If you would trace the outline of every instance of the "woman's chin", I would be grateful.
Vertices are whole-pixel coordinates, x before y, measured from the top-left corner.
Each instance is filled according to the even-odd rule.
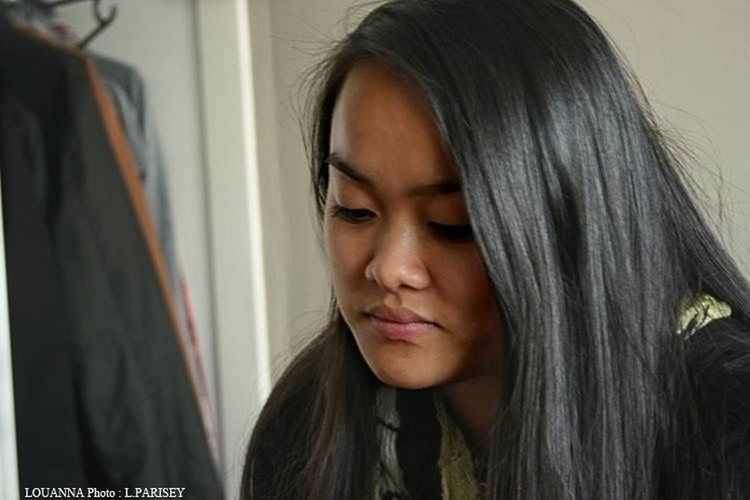
[[[434,376],[428,374],[415,372],[413,369],[410,370],[405,367],[392,367],[394,366],[385,367],[381,366],[377,367],[370,367],[377,378],[383,383],[398,389],[411,390],[425,389],[439,385]]]

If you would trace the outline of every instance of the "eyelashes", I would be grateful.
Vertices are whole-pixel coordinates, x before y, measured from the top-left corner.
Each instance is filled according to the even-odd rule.
[[[426,224],[429,231],[437,237],[444,240],[452,242],[468,242],[473,241],[473,233],[470,225],[449,225],[431,221]],[[333,204],[330,210],[330,215],[352,224],[362,224],[371,220],[376,216],[373,212],[367,209],[358,209],[348,208],[338,204]]]
[[[427,225],[434,234],[442,239],[454,242],[466,242],[473,241],[473,233],[470,225],[447,225],[434,222],[429,222]]]
[[[334,204],[331,208],[331,216],[342,219],[353,224],[358,224],[366,222],[372,218],[375,214],[371,211],[367,209],[357,209],[347,208],[338,204]]]

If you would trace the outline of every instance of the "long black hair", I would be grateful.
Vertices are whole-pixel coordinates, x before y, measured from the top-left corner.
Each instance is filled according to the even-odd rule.
[[[336,46],[319,68],[308,140],[316,204],[321,218],[329,179],[326,163],[333,106],[345,77],[354,64],[366,60],[383,62],[411,81],[424,95],[460,178],[475,237],[502,313],[506,350],[506,399],[493,427],[487,458],[488,499],[636,499],[700,497],[710,484],[698,471],[711,452],[701,430],[700,403],[693,395],[683,339],[675,334],[680,308],[692,298],[706,292],[728,303],[739,318],[750,316],[749,286],[696,207],[679,162],[656,125],[645,98],[601,28],[571,0],[393,0],[378,6]],[[287,370],[263,410],[249,447],[243,489],[252,492],[255,466],[261,461],[273,463],[274,477],[263,481],[280,497],[319,499],[365,498],[371,495],[372,466],[377,454],[371,412],[375,380],[364,363],[333,300],[330,325]],[[283,427],[284,441],[265,446],[262,440]]]

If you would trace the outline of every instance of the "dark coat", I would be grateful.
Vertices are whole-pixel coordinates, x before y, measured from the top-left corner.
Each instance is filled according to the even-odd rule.
[[[14,28],[0,19],[0,161],[2,180],[20,487],[92,486],[116,489],[127,487],[186,487],[187,498],[220,499],[222,487],[211,457],[191,381],[179,343],[172,299],[134,164],[115,113],[91,64],[80,52],[68,50]]]

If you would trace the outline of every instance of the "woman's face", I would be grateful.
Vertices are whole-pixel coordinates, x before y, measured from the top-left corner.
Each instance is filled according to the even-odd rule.
[[[330,135],[330,172],[324,224],[325,243],[333,279],[334,291],[341,311],[367,364],[380,380],[395,387],[411,389],[431,387],[497,374],[500,351],[500,320],[487,276],[472,236],[458,177],[421,93],[382,64],[366,62],[356,64],[347,77],[335,104]]]

